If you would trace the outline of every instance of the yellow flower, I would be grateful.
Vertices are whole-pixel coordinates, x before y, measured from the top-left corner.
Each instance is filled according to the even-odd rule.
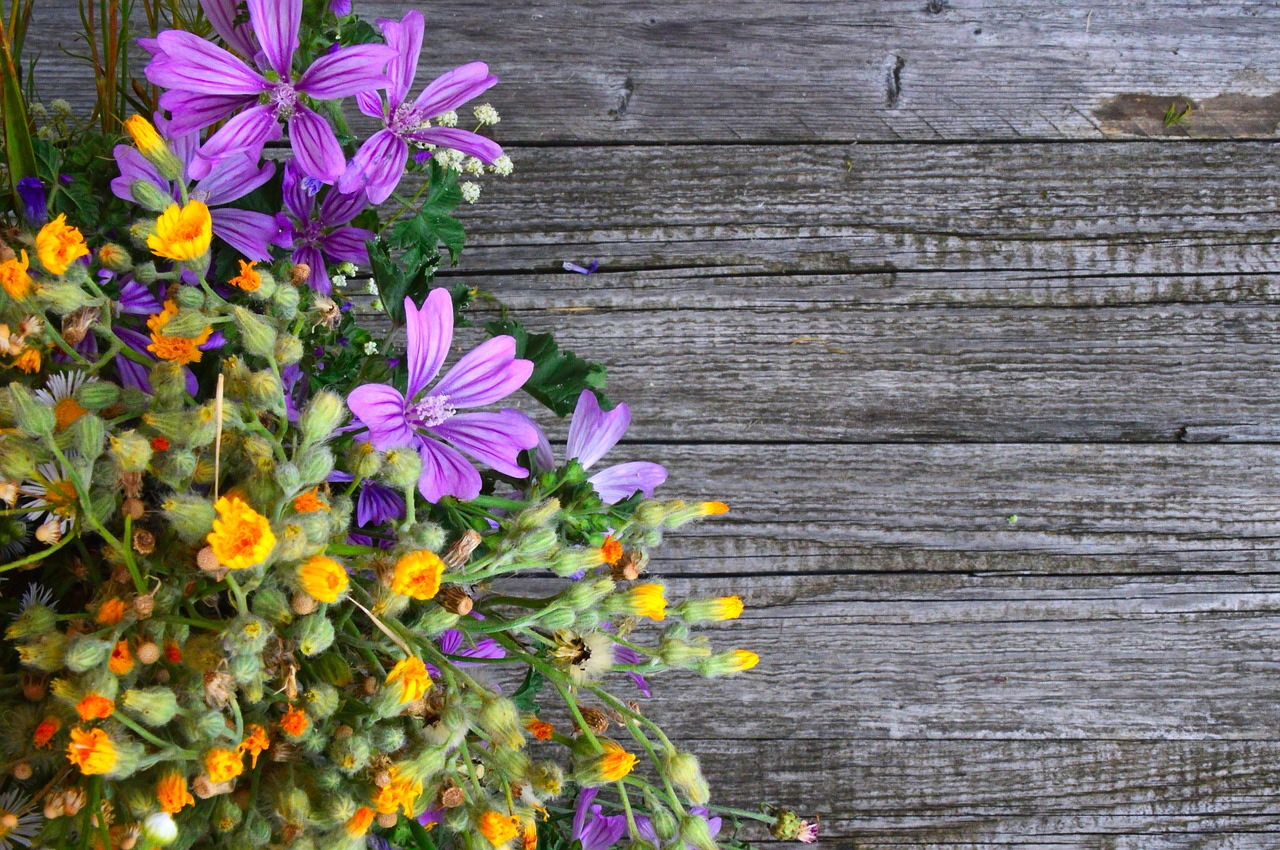
[[[374,810],[368,807],[361,807],[345,822],[343,829],[350,838],[358,838],[364,836],[372,824],[375,814]]]
[[[520,830],[520,817],[505,815],[497,811],[487,810],[480,815],[477,822],[477,830],[495,847],[500,847],[516,837]]]
[[[618,744],[610,740],[605,740],[601,742],[605,752],[600,755],[599,768],[600,774],[603,779],[610,782],[618,781],[630,774],[637,761],[637,757],[629,753]]]
[[[34,282],[28,272],[29,266],[28,253],[24,249],[19,256],[0,263],[0,284],[11,298],[18,300],[26,297],[34,290]]]
[[[214,506],[220,517],[214,520],[213,529],[206,538],[219,564],[228,569],[235,570],[248,568],[263,563],[270,555],[277,541],[266,518],[254,510],[240,498],[233,496],[222,496]]]
[[[65,214],[60,214],[57,218],[47,223],[36,236],[36,244],[37,254],[42,266],[52,275],[63,275],[73,262],[90,253],[80,232],[75,228],[67,225]]]
[[[391,588],[394,592],[420,600],[431,600],[439,590],[441,576],[445,568],[443,561],[433,553],[425,550],[410,553],[401,557],[394,568]]]
[[[550,723],[544,721],[537,717],[532,717],[526,721],[525,728],[532,734],[535,739],[542,741],[551,740],[554,733],[554,726]]]
[[[114,701],[95,693],[90,692],[76,706],[77,712],[83,721],[88,722],[92,720],[109,718],[114,712]]]
[[[183,262],[195,260],[204,256],[209,249],[212,236],[212,222],[208,207],[201,201],[193,200],[184,207],[176,204],[170,206],[156,221],[156,232],[148,237],[147,244],[155,255]]]
[[[536,850],[537,844],[537,834],[536,823],[532,818],[524,822],[522,840],[522,850]]]
[[[117,676],[127,675],[134,668],[134,662],[127,640],[120,640],[115,646],[110,656],[108,666],[110,671]]]
[[[247,727],[247,735],[237,748],[239,754],[249,753],[251,758],[251,767],[256,768],[257,761],[260,754],[269,748],[270,744],[265,728],[258,724],[254,724]]]
[[[239,260],[240,272],[238,276],[231,279],[229,283],[245,291],[251,292],[258,290],[261,284],[261,274],[255,269],[256,261],[247,262],[244,260]]]
[[[400,768],[394,765],[389,769],[390,782],[378,790],[371,802],[380,814],[394,814],[402,807],[406,815],[412,815],[418,797],[422,792],[422,783],[413,781],[406,777],[400,775]]]
[[[732,652],[730,657],[731,661],[731,665],[736,672],[742,672],[754,668],[759,662],[759,656],[755,652],[740,649]]]
[[[42,359],[40,351],[34,348],[27,348],[18,356],[14,362],[14,366],[24,372],[31,374],[38,372],[41,367]]]
[[[214,748],[207,751],[204,757],[204,764],[210,780],[215,783],[221,783],[229,781],[240,775],[243,771],[242,756],[236,752],[221,748]]]
[[[432,686],[432,682],[423,662],[419,658],[411,656],[397,664],[387,676],[386,683],[389,686],[396,682],[401,682],[401,692],[399,703],[404,704],[421,699]]]
[[[92,775],[110,772],[116,765],[118,756],[114,745],[107,733],[101,729],[86,730],[77,728],[70,732],[71,741],[67,750],[68,760],[80,769],[83,774]]]
[[[201,361],[202,353],[199,347],[208,341],[212,333],[212,326],[206,326],[197,337],[190,338],[164,335],[162,330],[178,312],[178,307],[175,301],[167,300],[161,313],[148,317],[147,325],[151,331],[151,344],[146,348],[161,359],[184,365]]]
[[[646,617],[656,621],[661,621],[665,619],[666,606],[665,589],[661,584],[639,584],[632,588],[629,601],[632,612],[638,616]]]
[[[166,144],[153,125],[143,116],[134,114],[124,122],[124,128],[130,136],[138,150],[146,156],[167,149]]]
[[[73,396],[68,396],[57,401],[54,406],[55,420],[55,431],[60,432],[64,431],[88,412]]]
[[[700,503],[700,508],[704,515],[719,515],[728,513],[730,509],[728,505],[723,502],[715,501],[709,501]]]
[[[303,589],[310,595],[321,602],[334,603],[348,588],[348,577],[344,568],[334,560],[317,554],[301,565],[298,570],[298,578]]]
[[[162,811],[175,815],[187,806],[193,806],[195,801],[189,790],[185,777],[177,771],[168,771],[161,776],[157,783],[156,790],[156,797]]]

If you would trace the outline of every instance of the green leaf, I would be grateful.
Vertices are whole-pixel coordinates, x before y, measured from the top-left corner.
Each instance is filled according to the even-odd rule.
[[[512,696],[512,700],[517,709],[525,713],[538,713],[539,707],[536,700],[545,683],[544,677],[534,669],[530,668],[521,684]]]
[[[511,335],[516,341],[516,357],[532,360],[535,368],[522,389],[561,417],[572,412],[583,389],[593,389],[602,408],[607,410],[613,407],[604,394],[607,376],[604,365],[587,361],[572,352],[560,351],[552,334],[531,334],[518,322],[506,320],[486,323],[485,328],[492,336]]]
[[[404,302],[405,296],[412,297],[416,303],[424,298],[434,278],[435,265],[430,263],[413,266],[399,262],[392,257],[387,243],[370,240],[367,244],[372,272],[384,310],[395,324],[403,324],[405,320]]]
[[[428,189],[418,212],[413,216],[396,222],[389,230],[388,240],[393,246],[404,250],[404,262],[410,267],[439,259],[438,246],[443,245],[449,252],[451,264],[456,265],[465,242],[465,233],[462,223],[450,214],[462,201],[461,191],[458,187],[456,174],[452,170],[443,168],[433,160],[428,167]]]
[[[37,165],[31,136],[29,119],[18,73],[6,40],[0,46],[0,83],[3,87],[3,92],[0,96],[0,107],[3,113],[3,126],[6,160],[14,198],[15,208],[21,208],[16,186],[21,179],[37,175]]]

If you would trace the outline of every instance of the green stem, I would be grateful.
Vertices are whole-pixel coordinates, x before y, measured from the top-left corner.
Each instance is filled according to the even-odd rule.
[[[41,560],[51,555],[77,538],[70,530],[59,542],[45,549],[20,559],[0,566],[0,573],[16,569]]]
[[[111,717],[116,720],[149,742],[163,749],[177,752],[184,758],[193,759],[197,757],[197,753],[179,747],[171,742],[161,739],[130,718],[121,711],[115,711]]]
[[[626,814],[629,831],[633,841],[639,841],[639,834],[631,804],[623,782],[618,780],[615,784]]]
[[[229,588],[234,595],[238,611],[243,616],[248,615],[248,606],[245,594],[232,574],[228,573],[225,580]]]

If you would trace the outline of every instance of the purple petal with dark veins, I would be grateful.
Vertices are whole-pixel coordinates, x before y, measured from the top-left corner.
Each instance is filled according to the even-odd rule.
[[[385,201],[394,191],[403,176],[409,152],[407,143],[388,130],[383,130],[376,133],[363,144],[337,184],[337,188],[344,193],[364,192],[369,202],[376,205]]]
[[[362,486],[357,500],[357,526],[379,525],[385,522],[402,518],[405,514],[406,504],[404,497],[394,489],[375,482],[369,481]]]
[[[432,127],[427,129],[408,134],[408,138],[418,142],[433,144],[437,146],[456,149],[490,164],[503,154],[501,146],[486,137],[464,129],[443,127]]]
[[[383,71],[389,61],[395,59],[395,51],[386,45],[366,44],[342,48],[318,58],[296,83],[295,88],[319,100],[336,100],[365,91],[384,87],[391,82]]]
[[[524,419],[501,412],[477,412],[457,415],[429,429],[434,434],[501,473],[516,477],[525,477],[529,472],[515,461],[519,453],[537,445],[537,433]]]
[[[270,250],[272,239],[279,232],[275,217],[262,213],[237,209],[218,208],[210,211],[213,233],[242,254],[247,260],[266,261],[271,258]]]
[[[245,155],[229,155],[218,162],[204,179],[200,181],[196,190],[199,196],[208,206],[218,206],[236,201],[268,182],[275,173],[275,163],[260,163],[256,157]]]
[[[176,136],[182,136],[202,130],[212,124],[256,103],[256,96],[224,95],[211,95],[182,91],[165,91],[160,98],[159,105],[172,113],[173,117],[169,122],[168,132]]]
[[[267,79],[229,52],[190,32],[169,30],[160,33],[156,38],[164,54],[153,59],[146,68],[147,80],[162,88],[212,95],[257,95],[271,87]]]
[[[451,368],[436,388],[436,392],[448,396],[450,404],[457,408],[478,407],[501,400],[522,387],[534,368],[531,361],[515,358],[515,341],[512,337],[503,335],[488,340],[468,353]]]
[[[489,74],[487,65],[482,62],[473,62],[455,68],[438,77],[425,88],[414,102],[414,109],[429,117],[433,117],[455,109],[487,90],[498,82],[498,77]]]
[[[638,491],[642,492],[646,498],[651,498],[655,488],[665,482],[667,475],[665,468],[655,463],[643,462],[629,462],[611,466],[598,472],[588,479],[604,503],[613,504],[628,498]]]
[[[293,57],[299,46],[298,36],[303,8],[303,0],[246,0],[253,31],[269,64],[285,79],[292,79],[291,66]]]
[[[346,160],[332,128],[326,119],[308,108],[299,105],[288,122],[291,144],[298,165],[304,174],[316,178],[325,183],[332,183],[340,177],[346,166]]]
[[[423,464],[419,484],[419,492],[431,503],[436,503],[445,496],[452,496],[464,500],[474,499],[481,491],[481,479],[479,473],[457,450],[433,440],[425,439],[420,441],[419,448]]]
[[[373,232],[363,228],[342,227],[320,237],[320,243],[325,254],[340,262],[348,262],[360,265],[369,265],[367,242],[376,237]]]
[[[378,20],[386,42],[395,52],[395,56],[388,65],[387,72],[390,82],[388,89],[388,98],[392,111],[403,103],[413,83],[421,51],[425,26],[422,14],[415,10],[408,11],[401,21]]]
[[[374,447],[381,451],[396,447],[411,445],[419,440],[408,424],[405,412],[405,400],[398,390],[385,384],[367,384],[352,390],[347,399],[348,408],[369,430],[369,438]]]
[[[431,291],[421,309],[417,308],[410,297],[405,297],[408,373],[408,397],[414,400],[438,373],[448,354],[453,339],[454,315],[450,294],[447,289],[442,287]]]
[[[252,59],[257,50],[250,27],[244,22],[236,23],[239,0],[199,0],[212,27],[227,45],[247,58]]]
[[[630,413],[627,404],[619,404],[612,412],[603,412],[594,393],[589,388],[580,394],[570,423],[567,445],[567,457],[576,458],[584,469],[588,469],[614,447],[628,429],[630,422]]]
[[[267,141],[277,141],[283,133],[275,117],[274,110],[269,105],[258,105],[241,112],[229,120],[206,141],[189,167],[190,175],[198,180],[208,176],[218,161],[231,154],[242,152],[257,159]]]

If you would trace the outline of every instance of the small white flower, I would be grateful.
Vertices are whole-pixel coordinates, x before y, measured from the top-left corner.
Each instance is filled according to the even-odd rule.
[[[441,149],[436,151],[432,157],[443,169],[450,169],[454,168],[450,150]]]
[[[495,159],[491,167],[492,172],[501,176],[507,176],[511,174],[514,168],[512,160],[508,156],[504,154]]]
[[[471,181],[467,181],[460,184],[460,188],[463,199],[468,203],[473,204],[479,199],[481,190],[479,185]]]
[[[334,288],[341,288],[346,286],[347,282],[347,278],[345,275],[338,274],[330,276],[331,283]]]
[[[364,353],[367,355],[372,356],[378,353],[378,346],[375,341],[369,340],[363,347]]]
[[[376,296],[380,293],[376,283],[371,278],[366,284],[366,292],[370,295]]]
[[[168,846],[178,839],[178,828],[171,814],[164,812],[158,812],[149,816],[144,820],[142,828],[143,835],[150,841],[160,846]]]
[[[456,111],[451,110],[436,117],[438,124],[443,127],[457,127],[458,116]]]
[[[350,262],[343,262],[337,266],[336,271],[340,274],[349,277],[356,274],[358,270],[356,265]]]
[[[479,159],[475,157],[470,157],[465,161],[464,169],[467,173],[475,175],[481,175],[485,173],[485,164]]]
[[[474,113],[477,121],[482,125],[493,125],[499,123],[500,117],[498,111],[489,103],[479,105],[474,108]]]

